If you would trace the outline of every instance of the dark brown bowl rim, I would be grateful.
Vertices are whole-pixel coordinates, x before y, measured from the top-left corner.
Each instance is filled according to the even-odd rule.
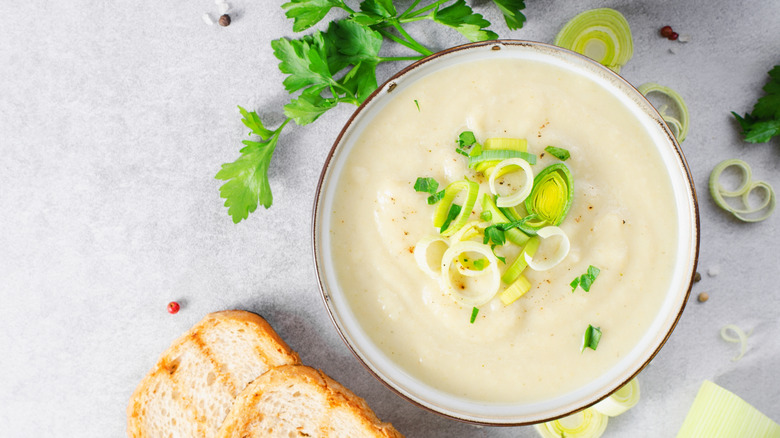
[[[312,252],[319,290],[329,317],[342,340],[364,368],[388,388],[404,399],[425,410],[445,417],[470,424],[489,426],[503,426],[510,427],[537,424],[565,417],[595,404],[608,397],[636,377],[655,357],[667,341],[676,327],[689,300],[694,278],[698,263],[700,244],[700,215],[696,190],[688,163],[676,138],[652,104],[647,103],[654,118],[661,126],[664,132],[674,147],[679,162],[683,167],[693,205],[694,226],[693,231],[695,239],[693,265],[684,299],[667,333],[657,347],[636,371],[606,394],[590,403],[559,415],[532,422],[498,422],[482,421],[460,417],[434,409],[415,400],[392,385],[379,375],[363,360],[342,331],[329,305],[330,300],[322,280],[317,254],[317,214],[322,188],[328,168],[343,137],[356,118],[373,99],[387,87],[390,93],[394,87],[395,81],[409,72],[431,61],[456,52],[492,45],[492,50],[500,50],[504,46],[538,46],[565,52],[595,66],[625,85],[635,90],[634,86],[617,74],[595,61],[576,52],[546,43],[522,40],[502,39],[470,43],[457,46],[437,52],[402,69],[377,88],[352,114],[338,135],[325,160],[316,188],[312,212]]]

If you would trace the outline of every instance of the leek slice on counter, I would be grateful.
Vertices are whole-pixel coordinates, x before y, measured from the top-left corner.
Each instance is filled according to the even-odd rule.
[[[562,163],[556,163],[545,168],[535,177],[531,194],[525,199],[525,208],[529,215],[536,215],[535,219],[526,222],[528,226],[537,229],[547,226],[557,226],[561,224],[570,209],[574,191],[572,177],[568,167]]]
[[[437,236],[428,236],[430,237],[425,237],[418,241],[414,249],[414,254],[415,260],[419,268],[426,274],[435,279],[439,279],[441,276],[441,271],[436,271],[432,269],[428,261],[428,251],[432,244],[439,242],[449,246],[448,240]],[[441,262],[436,264],[440,266]]]
[[[449,236],[453,234],[464,226],[468,220],[477,199],[479,189],[479,185],[475,182],[464,179],[464,180],[453,182],[445,188],[444,198],[438,203],[434,215],[434,226],[438,228],[442,227],[446,221],[451,208],[457,195],[462,191],[466,190],[466,198],[465,202],[457,216],[450,222],[446,229],[441,230],[442,236]]]
[[[624,16],[617,11],[607,8],[600,8],[583,12],[574,17],[563,27],[554,40],[555,45],[572,50],[586,56],[619,73],[621,67],[627,63],[633,55],[633,43],[630,27]]]
[[[488,246],[472,241],[464,241],[455,243],[445,251],[442,261],[442,267],[441,276],[445,291],[458,301],[471,306],[478,307],[490,301],[496,294],[500,286],[500,273],[496,257]],[[462,288],[453,285],[450,267],[455,260],[462,254],[469,252],[479,254],[488,260],[488,265],[486,269],[478,272],[483,275],[491,275],[490,282],[487,287],[482,288],[474,294],[466,294]]]
[[[533,184],[533,172],[529,163],[525,160],[520,158],[505,159],[497,164],[491,173],[489,179],[489,188],[494,195],[498,195],[496,187],[496,179],[506,174],[514,172],[521,169],[524,175],[524,180],[520,189],[508,196],[500,197],[497,199],[496,204],[499,207],[512,207],[521,203],[526,199],[531,192]]]
[[[594,405],[592,408],[605,415],[612,417],[617,416],[627,411],[638,403],[640,396],[640,390],[637,378],[636,377],[607,398]]]
[[[637,90],[647,97],[649,93],[659,93],[664,95],[670,99],[677,107],[680,118],[678,119],[673,116],[666,114],[666,106],[659,107],[659,112],[662,117],[670,126],[674,128],[674,133],[678,141],[682,143],[687,136],[690,118],[688,108],[681,96],[677,92],[670,88],[654,83],[646,83],[639,86]]]
[[[776,202],[774,190],[768,183],[761,181],[753,181],[751,167],[745,162],[738,159],[730,159],[722,162],[715,166],[710,175],[709,182],[709,189],[714,201],[718,206],[732,214],[737,218],[745,222],[758,222],[767,219],[772,213],[776,206]],[[723,171],[730,167],[734,167],[740,170],[742,177],[740,185],[735,190],[728,190],[721,185],[720,178]],[[756,205],[751,205],[750,196],[755,189],[763,193],[763,201]],[[731,198],[740,198],[744,208],[735,208],[725,201],[726,197]],[[763,210],[764,214],[758,214]]]
[[[490,212],[491,220],[492,224],[502,224],[511,222],[501,211],[496,205],[491,196],[484,194],[481,200],[481,205],[483,212],[486,211]],[[529,236],[516,228],[505,231],[506,239],[515,244],[521,246],[528,242]]]
[[[524,275],[520,275],[516,281],[499,294],[500,299],[504,305],[508,305],[512,303],[521,297],[531,289],[531,284],[528,279]]]
[[[705,381],[702,385],[684,422],[676,438],[717,438],[750,437],[775,438],[780,437],[780,426],[746,402],[734,394],[709,381]]]
[[[544,438],[596,438],[601,437],[606,429],[608,422],[608,417],[591,408],[587,408],[572,415],[545,423],[535,425],[537,432]]]
[[[523,248],[521,252],[514,261],[504,273],[501,278],[505,284],[511,284],[516,281],[528,265],[526,259],[526,255],[534,256],[540,244],[540,238],[536,236],[531,237]]]
[[[720,332],[721,338],[728,342],[735,343],[740,343],[740,354],[733,358],[732,361],[737,361],[741,359],[744,355],[747,349],[747,339],[749,335],[745,333],[742,329],[735,325],[730,324],[723,327]],[[732,331],[735,336],[730,335]]]

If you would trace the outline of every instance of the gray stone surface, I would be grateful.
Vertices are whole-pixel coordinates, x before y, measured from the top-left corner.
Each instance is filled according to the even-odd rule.
[[[327,151],[353,108],[342,105],[311,126],[288,128],[280,142],[269,174],[275,197],[274,206],[235,226],[225,212],[214,175],[221,163],[234,160],[245,132],[235,105],[256,109],[264,118],[278,123],[288,97],[268,42],[277,37],[294,35],[277,2],[234,0],[231,27],[206,26],[200,16],[207,11],[216,16],[217,8],[211,0],[111,2],[91,0],[5,2],[0,2],[0,410],[0,435],[11,437],[48,436],[104,437],[124,435],[126,402],[134,388],[168,344],[208,312],[234,307],[262,313],[310,366],[319,367],[366,399],[379,415],[410,437],[534,437],[534,429],[478,427],[449,420],[419,409],[388,390],[359,365],[337,335],[320,300],[311,256],[310,215],[316,182]],[[703,276],[691,296],[706,290],[711,298],[706,304],[690,302],[669,342],[640,376],[643,398],[637,407],[610,422],[606,437],[667,437],[676,434],[703,379],[714,380],[780,422],[780,289],[779,212],[763,223],[744,225],[715,207],[706,189],[709,172],[720,160],[740,156],[753,166],[754,177],[780,187],[780,142],[753,145],[742,142],[729,111],[749,112],[767,80],[766,72],[780,61],[780,4],[776,1],[528,1],[526,27],[509,32],[490,2],[475,0],[476,9],[487,16],[502,37],[551,42],[560,27],[576,13],[593,7],[610,6],[624,12],[634,33],[635,54],[621,74],[634,85],[652,80],[675,88],[689,103],[693,123],[684,148],[699,194],[702,234],[699,268]],[[440,49],[466,42],[457,33],[421,24],[412,31],[432,48]],[[719,328],[731,322],[753,332],[744,359],[733,363],[738,347],[720,340]],[[660,39],[658,29],[667,23],[691,39],[685,44]],[[164,308],[171,299],[183,302],[181,313],[171,317]],[[380,67],[380,80],[385,80],[405,62]],[[705,273],[712,267],[720,270],[714,278]],[[391,46],[386,53],[405,53]]]

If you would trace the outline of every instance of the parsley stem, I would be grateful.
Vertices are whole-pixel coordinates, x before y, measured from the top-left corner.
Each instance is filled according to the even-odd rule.
[[[442,4],[450,0],[439,0],[434,3],[411,13],[407,16],[412,17],[416,17],[423,14],[428,11],[432,9],[436,8]]]
[[[422,56],[408,56],[404,57],[380,57],[380,62],[402,61],[416,61],[420,60],[424,57]]]
[[[433,54],[433,52],[420,44],[404,30],[400,23],[396,21],[392,21],[393,26],[401,35],[403,37],[409,42],[415,46],[415,50],[426,56]]]
[[[404,18],[400,18],[397,20],[401,23],[409,23],[411,22],[429,19],[432,17],[425,15],[427,16],[423,16]]]
[[[292,119],[288,117],[289,118],[286,118],[282,124],[273,132],[272,137],[276,137],[278,138],[281,132],[284,128]]]
[[[378,32],[385,37],[412,50],[413,50],[427,57],[430,53],[426,53],[422,51],[412,43],[408,41],[393,34],[385,29],[378,29]]]
[[[398,17],[400,19],[399,20],[403,18],[408,14],[415,8],[420,1],[421,0],[414,0],[412,4]]]

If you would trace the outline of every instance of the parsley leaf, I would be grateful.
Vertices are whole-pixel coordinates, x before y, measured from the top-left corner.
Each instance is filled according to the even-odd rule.
[[[570,152],[565,149],[552,146],[547,146],[544,150],[552,155],[562,161],[566,161],[570,156]]]
[[[426,177],[427,178],[418,177],[414,185],[414,190],[418,192],[423,192],[431,194],[436,194],[439,184],[434,178]]]
[[[392,0],[365,0],[360,5],[361,12],[353,14],[351,18],[359,24],[368,26],[375,25],[393,18],[396,16],[396,10]]]
[[[479,308],[475,307],[473,307],[472,312],[470,319],[470,323],[473,324],[475,321],[479,312]]]
[[[298,32],[305,30],[322,20],[333,7],[341,7],[343,3],[338,0],[292,0],[280,6],[285,10],[286,17],[294,20],[293,31]]]
[[[291,93],[312,85],[330,86],[334,82],[327,62],[327,54],[325,44],[325,40],[319,31],[313,35],[299,40],[291,40],[284,38],[272,41],[271,44],[274,50],[274,55],[280,60],[279,69],[284,73],[290,75],[282,81],[286,89]]]
[[[440,233],[445,231],[449,226],[452,221],[457,217],[460,212],[462,208],[460,205],[452,203],[446,219],[445,220],[440,229]]]
[[[347,63],[355,65],[366,61],[374,63],[380,62],[379,52],[382,46],[383,38],[378,32],[370,28],[349,20],[342,20],[333,23],[329,29],[328,34],[333,34],[334,41],[339,53],[343,54]]]
[[[593,283],[600,273],[600,269],[594,266],[590,265],[586,273],[574,279],[570,284],[571,288],[573,293],[579,285],[582,289],[588,293]]]
[[[428,205],[432,205],[438,202],[443,198],[445,194],[445,190],[442,190],[428,197],[427,201]]]
[[[295,121],[297,125],[302,126],[314,121],[325,112],[337,105],[336,99],[324,99],[318,94],[304,93],[284,106],[284,114]]]
[[[490,26],[490,22],[484,19],[482,15],[475,13],[465,2],[465,0],[457,0],[454,4],[434,12],[433,19],[436,22],[453,28],[473,42],[498,39],[498,35],[491,31],[484,28]]]
[[[501,228],[499,224],[488,226],[484,231],[483,244],[500,245],[504,245],[506,241],[505,234]]]
[[[457,141],[458,145],[462,148],[467,148],[473,145],[476,141],[476,137],[472,131],[465,131],[460,133]]]
[[[523,27],[524,22],[526,21],[526,17],[519,11],[525,8],[524,0],[493,0],[497,7],[502,11],[508,28],[512,30],[516,30]]]
[[[272,205],[273,198],[267,174],[271,159],[278,141],[279,135],[289,119],[274,131],[269,130],[264,126],[255,112],[248,112],[243,108],[239,107],[245,125],[251,129],[251,134],[259,135],[260,141],[243,140],[245,147],[240,150],[241,155],[235,162],[223,164],[215,178],[227,182],[220,187],[220,197],[224,198],[229,213],[235,224],[247,218],[250,213],[254,212],[259,204],[263,205],[266,209]]]
[[[772,137],[780,135],[780,65],[776,65],[769,73],[770,81],[763,89],[766,95],[758,99],[753,108],[753,112],[747,114],[743,117],[734,112],[732,112],[742,129],[745,141],[752,143],[761,143],[768,142]]]
[[[583,336],[583,340],[581,348],[581,354],[585,348],[590,348],[595,351],[600,341],[602,334],[600,327],[595,327],[589,324]]]
[[[364,101],[378,86],[376,76],[376,63],[368,62],[361,62],[351,68],[343,80],[343,86],[353,94],[356,100],[354,103],[357,105]]]

